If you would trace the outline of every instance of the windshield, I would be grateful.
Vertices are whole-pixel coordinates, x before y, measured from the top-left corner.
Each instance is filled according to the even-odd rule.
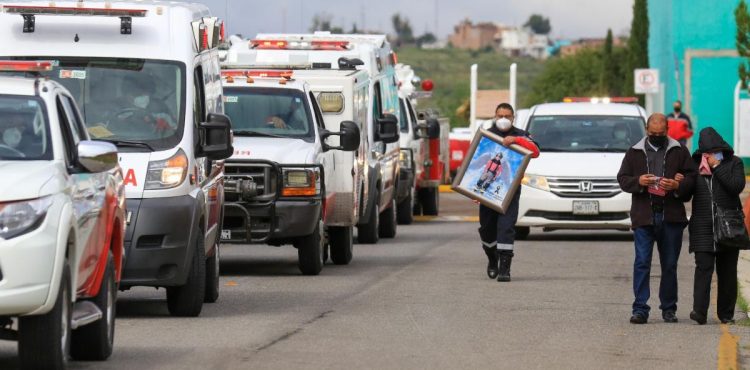
[[[28,97],[4,95],[0,95],[0,160],[48,160],[52,159],[51,137],[49,131],[49,127],[42,101],[36,97]]]
[[[183,105],[185,98],[185,79],[184,64],[176,62],[121,58],[116,59],[69,57],[25,57],[20,59],[52,59],[60,62],[52,71],[42,73],[61,84],[69,90],[83,114],[90,136],[95,139],[114,141],[133,141],[148,144],[131,150],[164,150],[176,146],[182,138],[184,120]]]
[[[224,88],[225,112],[231,119],[233,132],[239,136],[260,136],[306,138],[311,138],[313,132],[311,112],[303,91],[290,89],[252,87],[230,88]]]
[[[600,151],[605,152],[624,152],[645,136],[645,122],[641,117],[625,116],[533,116],[529,122],[528,130],[538,145],[541,151],[574,152]]]

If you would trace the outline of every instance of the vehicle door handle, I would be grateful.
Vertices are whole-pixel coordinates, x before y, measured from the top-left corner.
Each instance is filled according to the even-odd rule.
[[[97,188],[98,191],[104,191],[106,188],[106,184],[100,184],[102,185],[98,185]]]

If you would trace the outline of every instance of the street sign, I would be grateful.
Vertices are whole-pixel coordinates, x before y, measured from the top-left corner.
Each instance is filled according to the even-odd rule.
[[[659,71],[656,69],[635,69],[634,74],[634,89],[636,94],[659,94]]]

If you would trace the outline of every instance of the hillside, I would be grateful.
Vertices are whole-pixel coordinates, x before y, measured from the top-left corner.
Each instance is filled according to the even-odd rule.
[[[398,49],[399,62],[411,65],[417,74],[423,79],[432,79],[435,83],[433,98],[425,101],[424,107],[433,107],[439,109],[443,115],[450,117],[453,126],[466,126],[468,119],[456,116],[456,110],[461,104],[469,99],[470,79],[470,66],[475,63],[479,64],[478,84],[480,89],[507,89],[509,82],[509,67],[515,61],[518,65],[518,100],[523,108],[524,98],[530,91],[533,80],[543,69],[543,63],[532,59],[524,58],[511,59],[501,54],[491,51],[471,51],[455,49],[431,50],[424,50],[412,47]]]

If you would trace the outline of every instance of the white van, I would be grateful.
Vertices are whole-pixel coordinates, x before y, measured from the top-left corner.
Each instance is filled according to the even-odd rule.
[[[399,177],[399,158],[400,152],[398,118],[400,113],[397,84],[395,78],[395,56],[385,35],[337,35],[324,32],[318,32],[314,34],[260,34],[248,43],[251,49],[257,51],[253,56],[255,65],[280,66],[290,65],[294,66],[308,65],[313,69],[349,69],[353,67],[367,71],[370,79],[367,94],[361,98],[367,99],[367,138],[369,151],[364,159],[368,169],[367,182],[367,203],[361,210],[358,228],[358,242],[363,243],[376,243],[380,237],[395,237],[397,228],[396,211],[396,193]]]
[[[577,102],[573,103],[550,103],[537,105],[530,109],[527,118],[520,121],[517,126],[531,133],[540,150],[540,156],[529,163],[522,182],[523,189],[520,201],[516,236],[520,239],[527,237],[531,227],[543,227],[546,231],[561,229],[608,229],[627,230],[631,227],[630,214],[631,196],[621,191],[616,177],[626,151],[646,134],[645,128],[646,114],[643,108],[635,104]],[[621,137],[616,137],[615,132],[624,133]]]
[[[124,266],[120,290],[136,286],[166,287],[168,308],[173,316],[199,316],[204,301],[212,302],[218,298],[219,262],[218,244],[223,198],[223,160],[232,154],[229,118],[223,115],[222,94],[216,45],[223,30],[222,22],[211,16],[207,7],[188,3],[149,1],[90,3],[71,1],[34,1],[16,5],[3,5],[0,24],[4,39],[0,46],[0,59],[53,59],[55,64],[51,71],[42,74],[68,89],[79,105],[92,138],[113,143],[118,147],[120,164],[123,170],[127,201]]]
[[[352,167],[337,164],[334,156],[338,150],[354,151],[359,147],[360,137],[359,127],[354,122],[341,122],[336,131],[329,131],[323,125],[323,112],[307,83],[297,79],[297,72],[281,70],[260,70],[233,65],[231,56],[222,72],[226,112],[234,123],[235,153],[225,164],[227,179],[225,190],[226,201],[222,237],[224,243],[263,243],[273,245],[293,244],[298,249],[299,267],[303,274],[316,275],[321,271],[325,258],[326,234],[330,242],[332,258],[336,264],[348,264],[352,257],[352,224],[331,223],[331,211],[343,207],[352,207],[347,201],[352,192],[337,192],[339,183],[352,178]],[[333,104],[343,104],[340,99]]]

